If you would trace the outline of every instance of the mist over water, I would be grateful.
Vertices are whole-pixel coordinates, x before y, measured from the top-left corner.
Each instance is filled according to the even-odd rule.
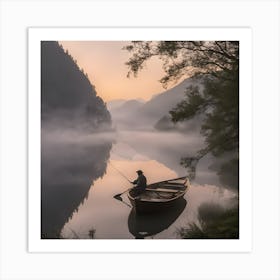
[[[42,238],[71,238],[120,239],[143,238],[168,239],[179,238],[178,228],[183,227],[192,222],[199,222],[203,205],[219,205],[226,208],[231,204],[235,194],[229,187],[222,184],[215,168],[221,160],[209,155],[202,159],[197,166],[196,177],[183,202],[167,214],[153,214],[145,218],[137,217],[130,207],[126,194],[122,195],[123,202],[113,199],[114,195],[123,192],[131,186],[120,173],[124,174],[129,180],[134,180],[136,176],[135,170],[142,169],[149,183],[175,178],[187,175],[186,170],[180,163],[181,156],[191,156],[205,145],[203,138],[196,130],[185,133],[174,131],[159,131],[150,126],[146,128],[134,126],[108,131],[102,131],[93,133],[80,130],[74,130],[68,127],[61,129],[61,122],[47,122],[42,128]],[[94,235],[89,234],[94,231]]]
[[[108,141],[104,141],[105,138],[99,139],[100,135],[74,135],[68,131],[59,134],[43,130],[42,135],[41,166],[42,170],[41,175],[41,194],[42,202],[41,206],[42,214],[42,238],[58,238],[64,225],[72,215],[78,208],[81,203],[87,198],[90,187],[95,180],[105,174],[107,164],[112,144]]]
[[[116,169],[120,171],[131,180],[136,178],[135,170],[142,169],[147,178],[149,183],[179,177],[186,174],[185,168],[180,165],[180,157],[183,151],[193,152],[203,144],[202,138],[194,135],[186,140],[186,136],[175,132],[139,131],[133,130],[117,131],[108,135],[104,134],[96,134],[95,138],[99,140],[112,137],[113,141],[112,148],[106,157],[106,163],[101,173],[95,173],[96,169],[92,169],[95,180],[87,186],[88,194],[75,211],[68,222],[63,227],[62,234],[63,238],[89,238],[89,231],[94,229],[94,238],[99,239],[162,238],[166,239],[173,238],[179,238],[176,229],[181,226],[186,226],[188,222],[198,221],[199,207],[206,202],[226,206],[230,204],[235,194],[222,186],[215,171],[208,169],[214,161],[209,157],[199,164],[196,178],[186,196],[183,204],[175,208],[167,215],[162,214],[161,219],[156,215],[150,215],[147,219],[136,217],[132,209],[128,206],[129,202],[126,193],[122,196],[124,203],[112,198],[117,194],[123,192],[131,186],[124,177],[119,174]],[[77,138],[80,147],[86,148],[92,135]],[[100,147],[96,140],[96,150],[87,151],[87,157],[99,159],[94,156]],[[96,167],[100,164],[93,161],[91,165]],[[77,172],[84,176],[82,168],[79,172],[76,168]]]
[[[231,205],[236,193],[231,181],[217,173],[218,168],[226,158],[218,158],[208,155],[199,162],[195,178],[183,201],[167,213],[152,214],[144,218],[138,217],[130,207],[126,192],[122,196],[123,201],[115,200],[114,196],[127,190],[132,185],[127,181],[136,179],[136,170],[142,169],[149,183],[180,177],[188,175],[186,169],[179,163],[182,157],[191,156],[204,146],[204,140],[200,133],[200,118],[177,126],[170,126],[170,120],[165,118],[171,100],[176,104],[178,96],[174,99],[170,90],[165,96],[169,98],[163,102],[163,96],[159,95],[145,105],[142,100],[136,100],[126,103],[120,103],[121,108],[111,107],[110,114],[103,100],[97,96],[94,88],[83,73],[69,56],[56,43],[48,42],[42,45],[42,108],[41,131],[41,238],[70,238],[120,239],[143,238],[168,239],[180,238],[177,228],[211,217],[205,214],[210,205],[219,205],[215,209],[225,208]],[[176,88],[181,97],[183,84]],[[57,71],[62,68],[66,71]]]
[[[149,183],[180,177],[186,175],[186,169],[179,163],[182,156],[192,155],[204,146],[204,141],[201,135],[195,131],[184,133],[173,131],[159,131],[150,126],[145,129],[134,126],[125,129],[107,130],[93,133],[80,130],[74,130],[68,127],[61,129],[61,122],[55,122],[46,122],[42,129],[42,238],[71,238],[120,239],[143,238],[168,239],[179,238],[178,228],[183,227],[192,222],[199,222],[203,205],[219,205],[226,208],[231,204],[235,194],[229,187],[223,185],[215,169],[219,164],[219,160],[210,155],[203,158],[197,167],[196,177],[183,202],[167,214],[153,214],[145,218],[137,217],[130,207],[126,194],[122,195],[123,202],[113,199],[114,195],[123,192],[131,186],[118,170],[130,180],[134,180],[136,176],[135,170],[142,169]],[[91,231],[95,235],[90,235]]]

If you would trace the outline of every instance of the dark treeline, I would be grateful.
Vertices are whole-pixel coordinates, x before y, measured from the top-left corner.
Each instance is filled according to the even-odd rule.
[[[42,126],[53,120],[56,127],[57,121],[61,121],[65,125],[72,127],[76,130],[80,127],[85,127],[91,131],[110,126],[111,122],[111,118],[105,104],[101,98],[97,96],[94,86],[90,82],[88,78],[75,62],[73,58],[56,42],[52,41],[41,42],[41,102]]]
[[[60,238],[62,228],[83,201],[87,198],[92,182],[105,174],[112,144],[109,139],[100,141],[99,133],[106,133],[111,126],[111,117],[102,99],[96,95],[96,91],[84,73],[78,66],[70,55],[55,41],[41,42],[41,169],[41,238]]]

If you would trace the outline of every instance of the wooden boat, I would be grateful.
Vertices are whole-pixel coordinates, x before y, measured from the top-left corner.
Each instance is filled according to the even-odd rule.
[[[183,198],[190,184],[189,180],[186,175],[185,177],[182,177],[164,181],[158,182],[148,185],[144,193],[140,194],[142,195],[135,196],[134,192],[132,187],[128,192],[128,197],[137,214],[138,213],[142,213],[162,211],[175,205],[179,200]]]

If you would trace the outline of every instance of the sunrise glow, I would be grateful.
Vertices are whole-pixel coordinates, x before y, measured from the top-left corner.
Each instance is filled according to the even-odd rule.
[[[127,51],[122,49],[126,45],[130,42],[122,41],[107,41],[63,41],[60,42],[63,46],[76,61],[80,68],[82,68],[89,78],[91,82],[95,87],[98,95],[105,101],[108,101],[116,99],[133,99],[140,98],[148,101],[153,95],[163,92],[165,90],[159,81],[163,74],[162,65],[159,60],[153,59],[147,63],[147,67],[141,71],[136,78],[132,76],[127,79],[128,68],[124,63],[129,60],[130,55]],[[171,87],[175,85],[170,85]]]

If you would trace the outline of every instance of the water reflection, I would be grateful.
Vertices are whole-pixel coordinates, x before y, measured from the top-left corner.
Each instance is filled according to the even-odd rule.
[[[59,238],[62,228],[77,210],[79,205],[88,197],[89,190],[92,184],[97,178],[102,177],[105,173],[110,153],[111,143],[103,141],[103,143],[89,143],[93,141],[81,141],[81,136],[74,138],[64,137],[61,139],[55,135],[43,130],[42,135],[41,168],[41,238]],[[91,137],[96,138],[93,134]]]
[[[184,227],[178,228],[178,233],[181,238],[196,239],[239,239],[239,214],[238,201],[235,196],[235,198],[231,199],[229,204],[225,207],[220,204],[214,203],[202,203],[198,208],[198,221],[190,223]]]
[[[137,239],[143,239],[147,237],[153,236],[167,229],[171,225],[173,224],[183,211],[187,205],[187,201],[184,199],[180,199],[175,206],[171,208],[166,211],[162,212],[155,213],[151,213],[143,215],[136,214],[135,210],[133,208],[131,211],[128,218],[128,224],[129,232]]]
[[[118,142],[113,148],[113,153],[124,158],[133,160],[136,159],[153,159],[161,163],[172,170],[174,170],[179,176],[185,176],[186,170],[180,163],[180,159],[184,156],[189,155],[193,155],[205,145],[203,139],[200,135],[191,132],[187,135],[176,132],[165,132],[151,131],[145,130],[147,131],[118,131]],[[201,184],[209,184],[224,187],[221,182],[216,170],[210,170],[209,167],[217,166],[220,164],[219,159],[207,154],[199,163],[197,167],[197,175],[195,179],[196,183]]]
[[[121,195],[124,203],[114,198],[115,195],[123,192],[131,186],[112,166],[112,165],[122,172],[125,176],[131,180],[135,179],[136,174],[136,170],[140,169],[144,171],[149,183],[160,181],[185,175],[184,170],[180,165],[177,155],[188,148],[184,142],[185,136],[166,133],[157,133],[139,132],[133,131],[131,134],[119,132],[117,139],[110,152],[110,161],[112,164],[105,165],[106,171],[103,177],[99,177],[94,184],[89,190],[87,199],[84,204],[80,204],[78,209],[64,226],[62,232],[63,238],[76,238],[74,231],[79,237],[84,239],[91,238],[88,233],[93,227],[94,231],[94,239],[117,239],[150,238],[161,239],[180,238],[175,230],[181,227],[185,227],[189,223],[198,222],[199,216],[199,206],[204,203],[216,203],[225,206],[231,198],[235,196],[233,192],[210,182],[218,182],[219,179],[215,171],[207,169],[209,165],[206,161],[199,166],[197,172],[198,178],[202,178],[209,183],[205,184],[198,182],[194,182],[185,196],[186,200],[182,200],[178,206],[170,212],[160,213],[143,217],[136,217],[132,209],[124,204],[129,202],[126,194]],[[187,144],[191,146],[196,139],[191,139]],[[93,151],[84,156],[94,155],[97,151]]]

